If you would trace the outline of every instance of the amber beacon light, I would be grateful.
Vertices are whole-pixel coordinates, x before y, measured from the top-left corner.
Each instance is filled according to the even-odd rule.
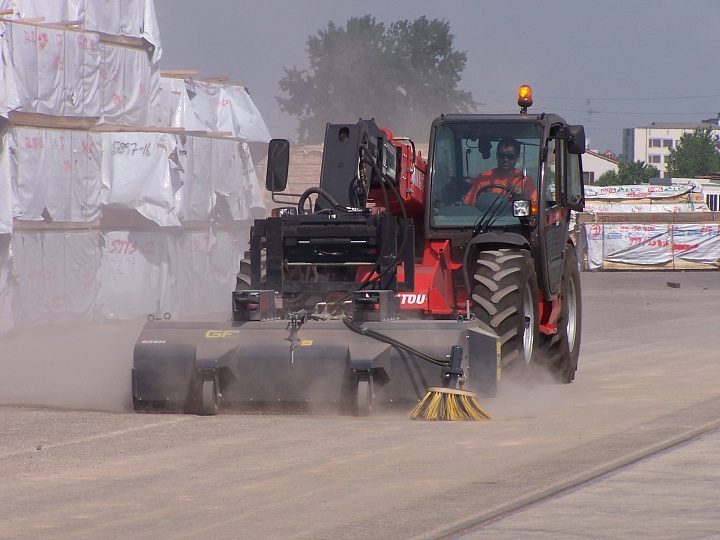
[[[521,108],[521,113],[526,113],[528,108],[533,104],[532,93],[532,88],[528,85],[523,85],[519,87],[518,94],[518,104]]]

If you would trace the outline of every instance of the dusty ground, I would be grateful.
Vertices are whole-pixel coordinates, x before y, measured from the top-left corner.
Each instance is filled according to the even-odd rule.
[[[0,412],[0,538],[188,538],[207,534],[219,538],[392,538],[433,537],[487,513],[604,467],[720,419],[720,382],[715,337],[720,320],[717,272],[697,273],[583,273],[584,330],[577,381],[567,386],[541,384],[530,388],[504,381],[498,398],[480,402],[493,418],[492,422],[410,422],[402,410],[367,418],[333,415],[225,415],[209,418],[186,415],[130,414],[130,371],[133,344],[143,322],[21,332],[0,341]]]

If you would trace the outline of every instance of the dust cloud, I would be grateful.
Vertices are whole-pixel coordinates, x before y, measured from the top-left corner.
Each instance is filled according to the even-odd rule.
[[[0,339],[0,405],[21,405],[115,412],[127,412],[132,410],[131,377],[134,344],[141,331],[144,319],[129,321],[97,323],[60,324],[15,329]]]
[[[113,412],[132,412],[131,374],[134,346],[145,322],[144,317],[136,320],[89,323],[58,324],[16,329],[0,339],[0,405],[19,405]],[[544,416],[558,412],[571,404],[570,385],[556,384],[546,371],[539,368],[534,372],[521,378],[503,372],[496,398],[479,398],[481,406],[496,420],[503,420]],[[291,414],[352,415],[353,388],[344,387],[340,381],[325,378],[321,374],[306,380],[309,400],[303,403],[287,403],[283,406],[261,407],[248,406],[240,407],[230,406],[228,412],[258,414]],[[378,402],[375,413],[384,416],[406,415],[409,411],[406,403],[400,407]],[[322,340],[343,350],[348,345],[344,332],[322,332]],[[289,344],[285,341],[275,345],[280,353],[289,355]],[[296,362],[312,361],[300,355]],[[308,328],[300,328],[300,337],[307,333]]]
[[[483,400],[482,405],[490,414],[493,420],[507,420],[525,418],[545,417],[559,412],[573,404],[572,394],[573,385],[561,384],[555,381],[552,375],[543,367],[531,366],[529,370],[521,376],[514,373],[503,374],[501,379],[498,383],[498,393],[496,398]]]

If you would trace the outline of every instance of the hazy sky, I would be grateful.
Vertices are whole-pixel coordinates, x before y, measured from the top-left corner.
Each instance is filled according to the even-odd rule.
[[[370,15],[387,25],[400,20],[414,21],[422,16],[446,20],[454,37],[454,50],[467,52],[467,62],[460,88],[471,92],[475,100],[483,104],[478,112],[516,112],[516,91],[519,84],[531,84],[535,102],[530,112],[556,112],[572,123],[584,123],[591,149],[622,151],[622,128],[642,126],[655,122],[697,122],[720,114],[720,0],[442,0],[400,0],[349,2],[334,0],[154,0],[163,48],[161,69],[198,70],[200,77],[224,76],[247,87],[274,137],[295,138],[294,118],[280,112],[275,98],[282,95],[277,82],[284,77],[283,67],[309,68],[306,41],[332,22],[344,28],[349,18]],[[368,74],[368,88],[372,86],[372,74]]]

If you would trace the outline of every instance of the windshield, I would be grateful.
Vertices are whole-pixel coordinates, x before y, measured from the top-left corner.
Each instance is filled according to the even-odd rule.
[[[432,208],[431,225],[445,227],[473,227],[483,222],[484,226],[502,226],[520,223],[512,214],[512,200],[518,198],[537,198],[536,186],[540,157],[541,127],[536,124],[499,122],[491,123],[462,123],[448,122],[437,126],[433,159],[433,178],[431,198]]]

